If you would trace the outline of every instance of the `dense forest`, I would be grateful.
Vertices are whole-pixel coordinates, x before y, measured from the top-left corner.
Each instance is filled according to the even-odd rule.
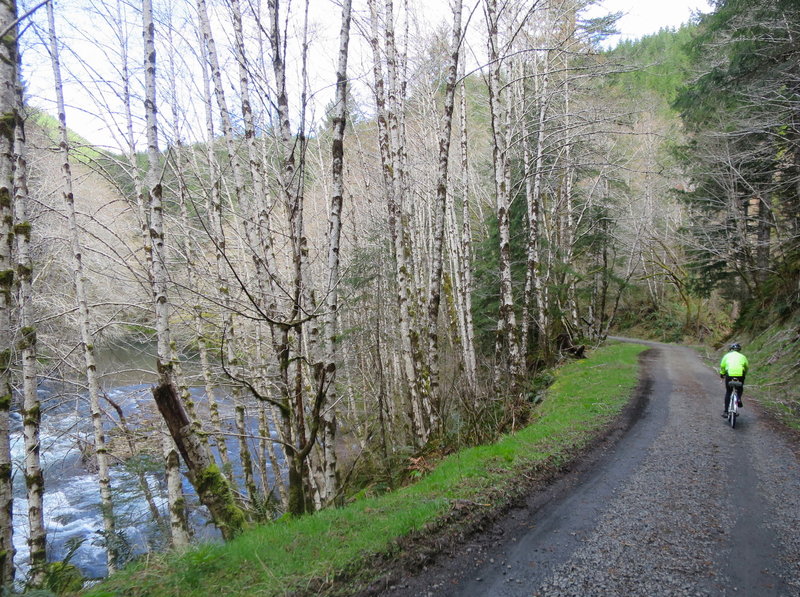
[[[554,368],[621,332],[673,342],[720,343],[732,333],[792,318],[800,306],[800,10],[793,0],[722,0],[697,22],[603,50],[618,15],[587,19],[588,0],[464,4],[453,0],[436,28],[415,4],[378,0],[285,3],[226,0],[54,3],[2,2],[0,204],[5,242],[0,244],[2,362],[0,424],[0,585],[40,587],[90,544],[103,553],[103,573],[112,573],[143,549],[187,546],[209,519],[223,541],[252,525],[341,505],[366,487],[382,493],[406,484],[426,459],[495,439],[528,423]],[[50,453],[60,445],[90,476],[101,529],[54,541],[48,484],[60,474]],[[85,114],[102,123],[109,146],[87,143],[73,119]],[[149,527],[144,547],[132,545],[130,527]],[[132,520],[128,501],[144,504]],[[59,423],[57,440],[42,438]]]

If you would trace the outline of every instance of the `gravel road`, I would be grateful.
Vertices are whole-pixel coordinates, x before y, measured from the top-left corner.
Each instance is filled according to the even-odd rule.
[[[647,343],[653,348],[642,357],[647,382],[641,416],[620,441],[593,461],[592,467],[563,479],[551,500],[532,495],[525,507],[515,509],[485,533],[384,593],[388,595],[516,596],[754,596],[800,596],[800,467],[796,443],[771,425],[745,393],[745,406],[734,431],[722,417],[722,383],[711,367],[689,348]]]

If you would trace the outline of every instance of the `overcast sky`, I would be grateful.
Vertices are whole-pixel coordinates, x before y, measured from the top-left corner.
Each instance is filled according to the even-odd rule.
[[[712,8],[707,0],[602,0],[596,8],[597,12],[621,12],[625,13],[618,23],[618,28],[620,35],[611,45],[621,39],[636,39],[648,34],[654,33],[664,27],[677,27],[690,20],[693,14],[697,12],[705,13],[710,12]]]
[[[622,39],[636,39],[655,32],[664,27],[677,27],[689,21],[696,12],[708,13],[712,10],[707,0],[600,0],[585,16],[598,16],[614,12],[624,13],[617,25],[620,34],[607,40],[603,45],[609,49]],[[67,97],[69,125],[95,143],[114,146],[114,141],[108,134],[105,124],[92,117],[92,102],[86,102],[86,90],[79,89],[77,93],[77,106],[73,97]],[[33,103],[55,114],[52,98],[52,86],[49,75],[49,56],[41,52],[37,60],[27,64],[26,78]],[[321,54],[318,46],[314,51],[318,60],[324,55],[323,72],[333,72],[338,44],[338,25],[334,30],[330,43],[334,51]],[[418,4],[441,17],[448,12],[449,0],[411,0],[411,4]],[[325,78],[316,89],[319,104],[324,106],[332,94],[332,85]],[[334,0],[312,0],[312,6],[333,6]],[[466,0],[465,5],[475,6],[478,0]],[[353,59],[351,70],[355,73],[357,61]],[[426,24],[433,27],[437,18]]]

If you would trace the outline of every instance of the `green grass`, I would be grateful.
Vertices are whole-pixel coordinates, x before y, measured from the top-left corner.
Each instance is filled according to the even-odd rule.
[[[500,493],[513,491],[519,475],[538,465],[560,466],[598,435],[628,402],[637,383],[638,371],[637,356],[646,347],[633,344],[613,344],[593,352],[587,360],[575,361],[558,370],[544,401],[534,411],[531,424],[517,433],[506,435],[494,444],[468,449],[446,457],[429,473],[414,484],[380,497],[360,499],[340,509],[331,509],[300,518],[287,518],[253,529],[227,544],[201,544],[182,554],[158,555],[129,567],[85,594],[93,597],[140,596],[185,597],[207,595],[281,595],[359,568],[367,557],[396,550],[396,540],[435,525],[458,503],[467,500],[477,508],[491,507]]]

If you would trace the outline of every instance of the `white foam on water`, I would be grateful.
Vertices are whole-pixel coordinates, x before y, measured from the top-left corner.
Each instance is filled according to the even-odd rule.
[[[48,556],[51,561],[64,559],[70,540],[84,540],[70,561],[88,577],[96,578],[106,575],[106,553],[102,543],[103,520],[101,514],[98,476],[87,471],[78,444],[93,445],[91,420],[85,400],[71,399],[67,404],[57,404],[52,401],[44,411],[40,433],[41,456],[45,479],[44,509]],[[150,509],[142,494],[137,474],[115,465],[111,470],[116,530],[124,536],[134,553],[146,552],[155,535]],[[24,483],[24,460],[25,452],[21,417],[13,412],[12,452],[15,463],[14,535],[15,563],[18,568],[17,578],[23,578],[28,568],[28,506]],[[154,412],[152,394],[149,384],[109,388],[105,391],[133,423],[139,420],[137,415],[143,412]],[[199,537],[213,538],[219,535],[216,529],[208,524],[205,510],[194,508],[190,514]],[[160,512],[165,515],[167,508],[162,481],[155,475],[147,474],[145,478]],[[184,477],[184,490],[193,503],[193,489]],[[238,442],[230,441],[228,450],[233,454],[238,453]],[[193,389],[193,395],[202,401],[203,389]],[[223,401],[220,406],[230,411],[231,406]],[[269,433],[277,438],[277,429],[271,428]],[[256,419],[249,421],[256,427]]]

